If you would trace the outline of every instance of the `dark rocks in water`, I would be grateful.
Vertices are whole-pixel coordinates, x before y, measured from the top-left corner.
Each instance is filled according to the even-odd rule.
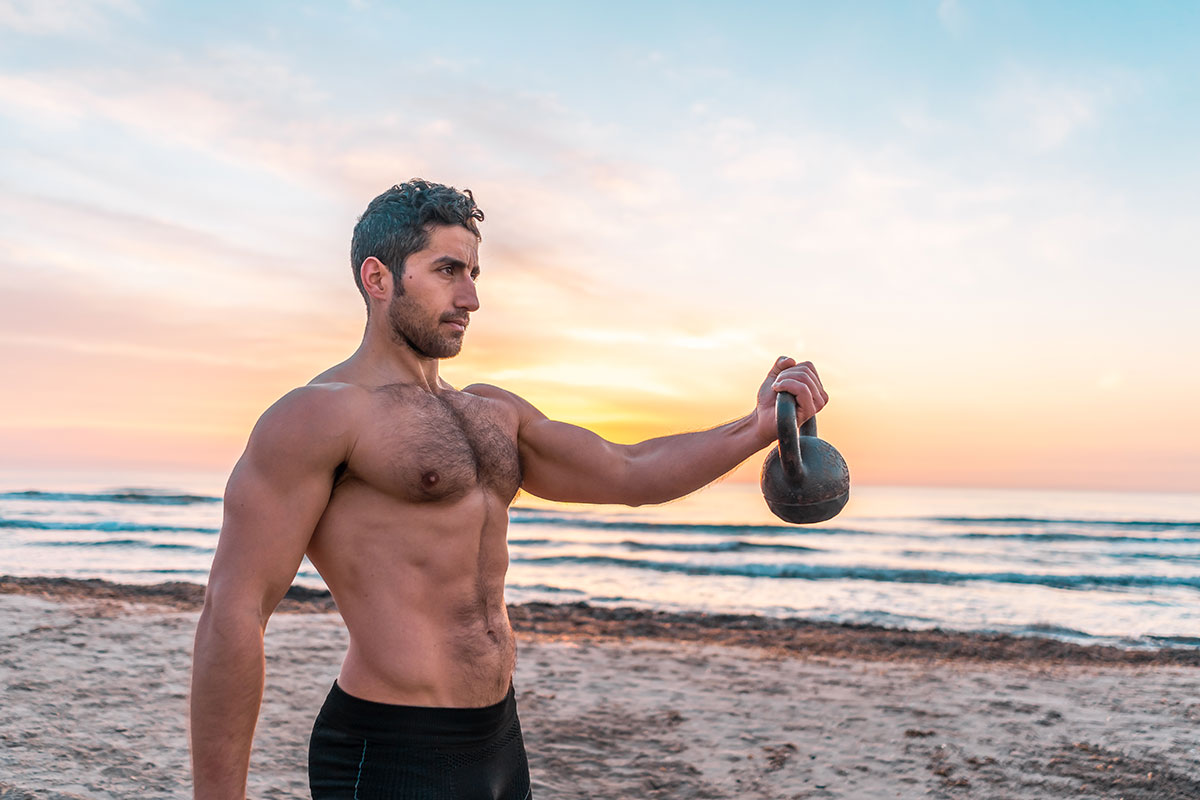
[[[203,605],[205,589],[204,585],[176,581],[147,585],[117,583],[99,579],[78,579],[58,577],[32,577],[0,576],[0,593],[25,594],[57,599],[99,599],[170,606],[182,610],[198,609]],[[327,611],[336,609],[329,592],[292,585],[277,609],[281,611]]]
[[[1109,646],[1076,644],[1043,637],[928,630],[891,629],[878,626],[747,615],[657,611],[625,607],[613,608],[594,606],[581,602],[562,604],[531,602],[507,607],[514,630],[535,636],[610,639],[651,639],[761,648],[786,656],[815,656],[886,661],[924,661],[955,660],[1004,663],[1119,665],[1163,665],[1200,667],[1200,649],[1167,648],[1148,650],[1128,650]],[[0,593],[23,594],[70,600],[95,599],[162,605],[182,610],[197,610],[203,605],[204,587],[196,583],[170,582],[151,585],[120,584],[97,579],[0,576]],[[329,591],[292,585],[277,609],[282,612],[329,612],[337,610]]]

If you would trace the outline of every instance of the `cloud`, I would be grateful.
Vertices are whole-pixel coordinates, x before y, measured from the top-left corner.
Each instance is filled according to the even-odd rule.
[[[1041,153],[1059,149],[1084,130],[1099,124],[1103,113],[1116,103],[1127,81],[1112,79],[1064,80],[1022,69],[1014,69],[1004,76],[992,96],[985,101],[985,114],[1006,130],[1014,143]]]
[[[0,0],[0,29],[6,29],[27,35],[52,35],[93,33],[99,28],[103,28],[112,17],[117,15],[130,16],[139,13],[138,5],[131,0]]]
[[[289,368],[316,362],[346,349],[346,342],[356,336],[362,321],[338,314],[334,310],[296,311],[285,308],[203,307],[172,301],[158,293],[117,292],[89,282],[50,277],[25,286],[6,286],[0,304],[0,341],[15,349],[25,346],[89,356],[101,356],[150,363],[186,363],[246,369]]]
[[[948,32],[954,35],[962,34],[966,24],[966,16],[959,0],[939,0],[936,13],[939,21]]]
[[[257,304],[265,295],[306,305],[325,281],[297,281],[296,262],[304,257],[299,252],[285,261],[278,254],[173,220],[109,210],[83,201],[39,197],[0,189],[0,213],[4,214],[5,249],[0,252],[0,283],[19,286],[45,282],[52,275],[82,284],[157,294],[195,307]]]
[[[608,156],[614,131],[562,106],[556,97],[494,88],[457,75],[436,71],[416,83],[398,79],[390,114],[345,106],[333,84],[314,79],[282,57],[250,47],[220,46],[191,59],[167,56],[148,69],[53,69],[0,76],[0,110],[35,137],[38,129],[71,130],[78,136],[117,137],[185,165],[207,162],[235,178],[274,179],[363,204],[388,184],[419,175],[463,185],[497,187],[492,197],[504,197],[510,207],[538,205],[541,225],[550,224],[566,240],[576,238],[576,231],[612,224],[608,207],[653,207],[677,189],[668,172]]]
[[[140,71],[117,69],[52,70],[0,77],[0,100],[13,118],[23,123],[25,111],[32,111],[53,124],[112,123],[159,148],[174,146],[220,161],[234,161],[251,170],[274,169],[280,174],[291,174],[298,163],[315,162],[317,157],[307,145],[336,132],[310,118],[302,137],[293,136],[288,122],[296,117],[299,106],[317,102],[296,84],[280,78],[280,69],[269,69],[262,59],[244,57],[239,60],[224,55],[186,66],[165,62],[149,76]],[[262,99],[254,97],[255,86],[263,87]]]
[[[551,78],[508,83],[482,52],[469,70],[438,56],[377,60],[368,48],[342,66],[285,48],[293,29],[269,40],[217,30],[140,44],[129,57],[74,68],[50,61],[0,73],[1,144],[15,154],[0,192],[0,350],[33,387],[4,406],[8,419],[93,421],[97,426],[181,424],[202,417],[237,432],[280,392],[349,354],[361,331],[362,310],[345,265],[350,226],[369,198],[396,181],[418,175],[473,188],[485,210],[482,297],[463,355],[444,366],[453,383],[501,382],[553,414],[630,438],[708,424],[743,412],[774,357],[802,341],[849,416],[829,418],[865,447],[903,424],[915,428],[951,410],[966,417],[951,434],[965,442],[1002,412],[989,398],[1008,389],[994,374],[1044,387],[1064,366],[1093,354],[1168,349],[1185,364],[1195,337],[1188,292],[1167,288],[1159,262],[1171,262],[1179,284],[1198,280],[1189,269],[1191,206],[1151,215],[1108,183],[1102,171],[1052,159],[1100,130],[1137,84],[1110,70],[1054,73],[1029,66],[1004,68],[981,102],[898,97],[899,121],[868,132],[795,107],[785,78],[728,70],[713,82],[699,79],[709,63],[665,46],[648,67],[638,110],[657,97],[662,114],[622,113],[627,88],[594,70],[595,84],[567,89]],[[68,31],[60,3],[34,22],[33,4],[0,4],[0,27]],[[953,34],[964,25],[964,7],[943,1],[937,19]],[[78,384],[103,396],[91,410],[77,408]],[[133,7],[95,3],[78,7],[116,16]],[[1078,387],[1053,384],[1063,398],[1088,395]],[[1070,418],[1069,398],[1045,413]],[[1162,378],[1154,396],[1173,391]]]

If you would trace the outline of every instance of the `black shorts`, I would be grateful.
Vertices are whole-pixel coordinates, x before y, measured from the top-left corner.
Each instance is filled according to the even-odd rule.
[[[316,800],[530,800],[530,776],[512,688],[500,703],[482,708],[446,708],[393,705],[364,700],[345,693],[335,682],[315,722],[310,742],[309,759],[310,790]]]

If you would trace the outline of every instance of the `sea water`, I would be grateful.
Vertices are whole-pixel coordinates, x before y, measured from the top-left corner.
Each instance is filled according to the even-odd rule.
[[[850,504],[835,520],[800,527],[783,523],[768,512],[755,484],[721,483],[669,505],[636,508],[556,504],[521,495],[510,512],[510,568],[506,587],[508,601],[584,602],[599,605],[799,617],[900,627],[1012,633],[1133,646],[1200,647],[1200,495],[1040,491],[854,487]],[[0,475],[0,574],[101,578],[118,582],[206,581],[222,519],[218,481],[198,477],[117,482],[111,477]],[[303,562],[295,582],[312,588],[325,586],[308,561]]]

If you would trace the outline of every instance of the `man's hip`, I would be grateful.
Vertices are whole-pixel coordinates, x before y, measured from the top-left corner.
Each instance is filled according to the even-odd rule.
[[[335,681],[316,720],[310,741],[309,762],[310,789],[315,800],[529,800],[531,795],[528,765],[512,688],[502,702],[483,708],[433,708],[376,703],[346,694]]]

